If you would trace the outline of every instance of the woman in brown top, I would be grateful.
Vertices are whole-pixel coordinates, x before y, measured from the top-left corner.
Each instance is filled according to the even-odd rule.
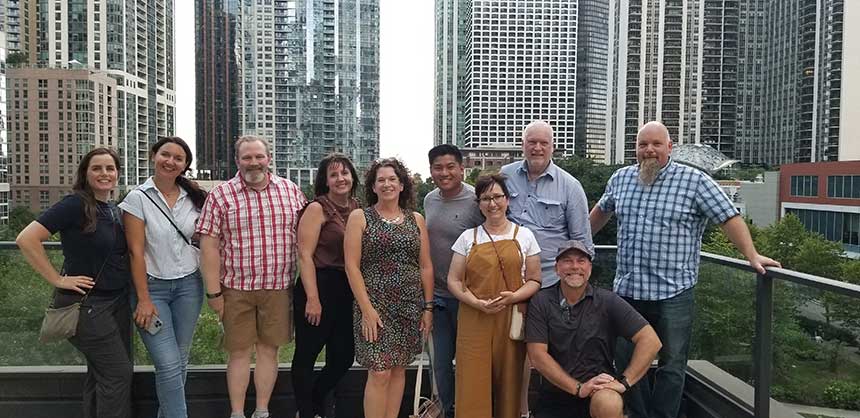
[[[295,350],[292,366],[292,375],[299,418],[312,418],[325,415],[324,399],[353,364],[354,348],[352,316],[353,297],[344,269],[343,240],[346,221],[351,211],[360,207],[354,196],[357,186],[357,174],[351,161],[344,154],[334,153],[329,155],[320,162],[314,184],[315,199],[308,204],[301,215],[298,228],[298,243],[301,278],[294,290]],[[326,364],[315,381],[313,375],[315,360],[325,345],[326,351]]]

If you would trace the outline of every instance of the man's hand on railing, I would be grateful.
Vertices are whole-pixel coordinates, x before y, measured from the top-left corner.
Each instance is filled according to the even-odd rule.
[[[749,259],[749,262],[752,267],[761,274],[767,273],[765,267],[771,266],[772,267],[777,267],[782,268],[781,263],[768,257],[764,256],[757,253]]]

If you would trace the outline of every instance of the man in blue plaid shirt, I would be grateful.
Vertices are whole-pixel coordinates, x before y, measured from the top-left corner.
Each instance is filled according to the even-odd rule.
[[[716,182],[698,169],[676,163],[671,158],[672,143],[667,128],[660,122],[653,121],[644,125],[637,134],[637,164],[619,169],[608,181],[604,195],[590,212],[591,233],[597,233],[615,212],[618,222],[617,238],[618,243],[617,266],[614,289],[650,322],[663,344],[658,356],[659,362],[653,384],[645,378],[631,389],[626,401],[631,417],[677,418],[684,382],[694,308],[693,289],[697,281],[702,236],[708,221],[718,224],[727,236],[758,272],[765,273],[765,266],[781,266],[778,262],[761,255],[756,251],[745,222]],[[618,370],[624,370],[632,352],[632,348],[627,343],[619,345],[617,363]]]

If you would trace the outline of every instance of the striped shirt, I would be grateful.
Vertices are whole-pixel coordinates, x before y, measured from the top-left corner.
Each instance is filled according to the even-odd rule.
[[[638,164],[622,168],[615,172],[608,182],[603,196],[597,204],[604,213],[615,212],[618,222],[618,240],[617,267],[613,290],[621,296],[641,300],[663,300],[671,298],[692,287],[697,283],[702,236],[708,221],[718,224],[722,224],[739,213],[716,182],[700,170],[671,161],[661,170],[652,186],[645,186],[638,180],[639,168]]]
[[[290,288],[296,269],[296,252],[298,213],[307,202],[300,188],[288,180],[269,173],[269,183],[265,189],[258,191],[246,186],[239,173],[234,178],[214,188],[209,195],[203,208],[195,232],[220,238],[221,262],[221,283],[228,288],[245,291],[256,290],[277,290]]]

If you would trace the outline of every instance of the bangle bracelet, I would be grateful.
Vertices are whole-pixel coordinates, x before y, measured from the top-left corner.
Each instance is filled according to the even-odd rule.
[[[576,397],[580,398],[581,387],[582,389],[582,384],[581,382],[577,382],[576,389],[577,387],[576,396]]]

